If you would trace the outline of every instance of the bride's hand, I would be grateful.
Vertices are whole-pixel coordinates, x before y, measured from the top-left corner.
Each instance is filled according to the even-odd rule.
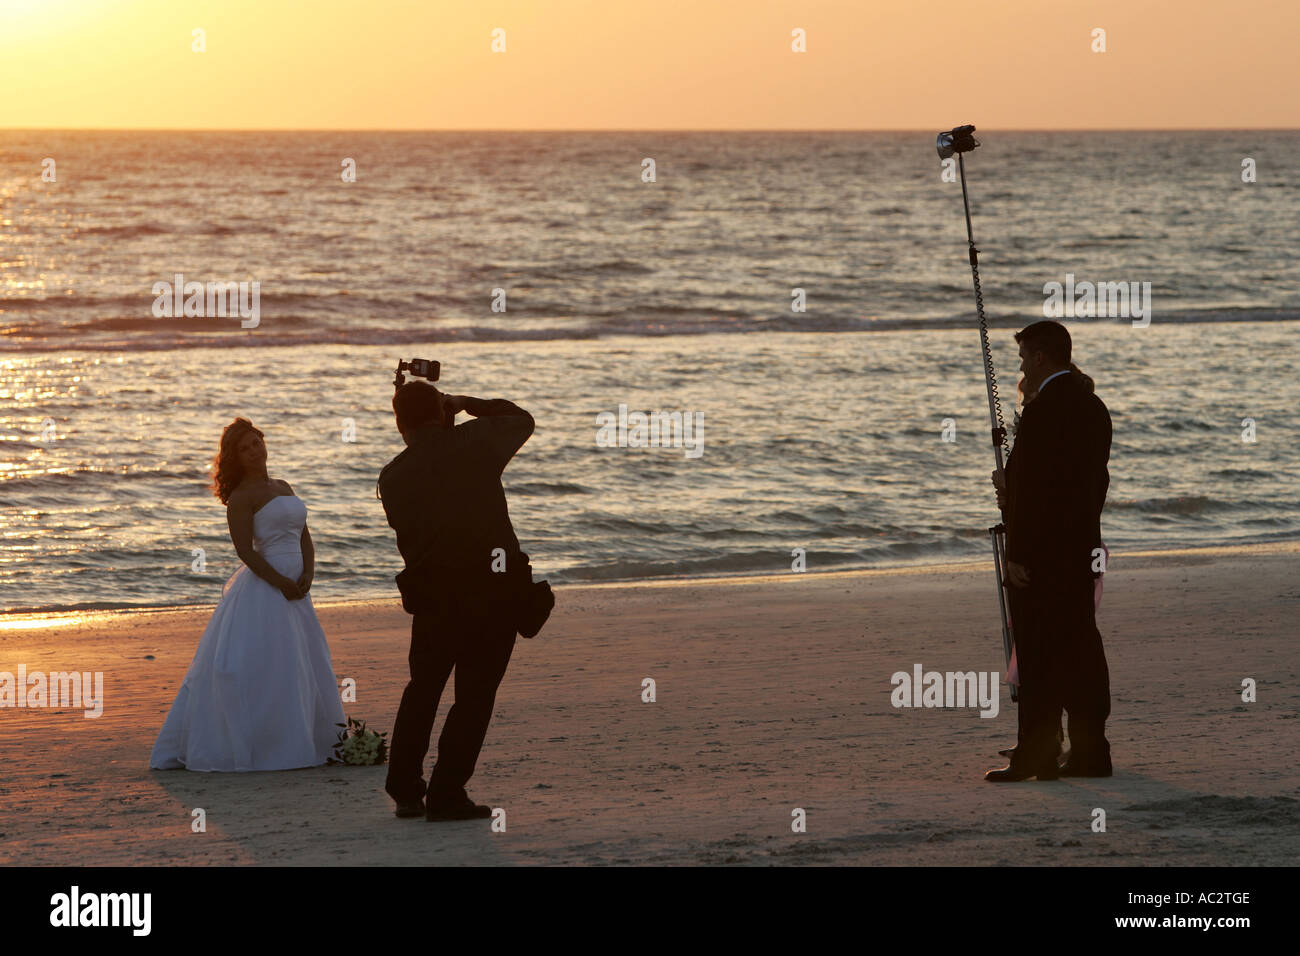
[[[302,575],[297,580],[297,585],[303,597],[309,592],[313,578],[313,572],[304,571]]]
[[[293,601],[299,600],[304,596],[302,591],[297,583],[291,579],[285,577],[276,585],[287,600]]]

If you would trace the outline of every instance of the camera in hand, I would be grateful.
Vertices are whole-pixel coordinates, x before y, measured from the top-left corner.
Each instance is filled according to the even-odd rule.
[[[395,374],[394,387],[399,388],[407,382],[403,373],[409,372],[412,376],[425,379],[430,382],[435,382],[439,380],[440,370],[440,363],[435,360],[413,359],[409,361],[400,360]]]
[[[394,383],[395,391],[401,389],[407,382],[404,373],[408,373],[414,377],[424,379],[431,383],[439,381],[440,373],[440,364],[437,360],[413,359],[409,361],[400,360],[395,374]],[[454,426],[454,413],[447,416],[445,427],[450,428]]]

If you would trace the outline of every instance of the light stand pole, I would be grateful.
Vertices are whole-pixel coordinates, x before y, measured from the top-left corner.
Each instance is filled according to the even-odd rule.
[[[968,252],[974,287],[996,470],[1000,478],[1004,478],[1004,453],[1007,435],[1003,421],[984,308],[978,266],[978,253],[973,234],[963,155],[979,146],[972,134],[976,127],[968,125],[939,134],[936,145],[941,160],[956,154],[958,160],[968,240]],[[1013,644],[1012,622],[1009,618],[1007,584],[1004,572],[1006,563],[1006,526],[1000,522],[988,529],[993,550],[996,585],[1001,615],[1004,658],[1009,669]],[[1018,685],[1009,683],[1013,702],[1018,699]]]

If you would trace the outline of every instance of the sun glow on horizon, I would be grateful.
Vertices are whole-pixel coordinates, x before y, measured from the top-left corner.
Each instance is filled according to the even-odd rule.
[[[84,29],[90,23],[109,12],[102,0],[0,0],[0,46],[16,45],[49,35],[67,35]],[[123,6],[133,0],[125,0]]]
[[[556,0],[542,7],[529,0],[445,0],[439,3],[270,0],[0,0],[0,80],[9,94],[0,103],[0,127],[53,129],[936,129],[951,126],[953,116],[971,116],[983,129],[1288,128],[1300,126],[1300,87],[1293,66],[1300,5],[1240,0],[1228,12],[1209,0],[1093,0],[936,1],[899,5],[813,0],[797,5],[775,0],[663,0],[651,6]],[[1106,51],[1093,50],[1092,32],[1106,30]],[[505,51],[492,51],[492,33],[505,30]],[[806,33],[806,51],[791,49],[794,30]]]

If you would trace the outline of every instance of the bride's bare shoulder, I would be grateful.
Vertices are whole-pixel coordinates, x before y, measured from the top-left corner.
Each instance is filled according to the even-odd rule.
[[[232,490],[226,503],[228,511],[247,507],[250,501],[250,492],[248,488],[244,486],[239,486]]]

